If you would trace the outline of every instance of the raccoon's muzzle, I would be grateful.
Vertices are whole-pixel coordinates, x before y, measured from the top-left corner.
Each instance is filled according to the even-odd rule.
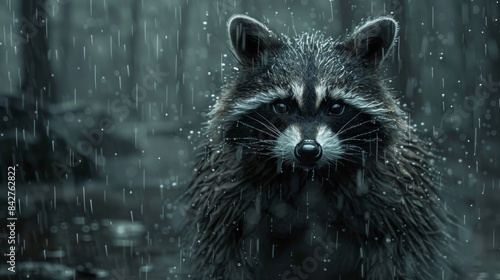
[[[306,164],[312,164],[318,161],[322,156],[322,148],[320,144],[314,140],[308,139],[304,139],[296,145],[294,151],[294,155],[299,162]]]

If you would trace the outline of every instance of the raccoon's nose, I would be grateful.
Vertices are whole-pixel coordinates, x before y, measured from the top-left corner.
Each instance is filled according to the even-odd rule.
[[[321,145],[314,140],[306,139],[307,140],[303,140],[298,144],[296,145],[294,153],[295,157],[300,161],[306,163],[313,163],[317,161],[321,158],[322,154],[322,150]]]

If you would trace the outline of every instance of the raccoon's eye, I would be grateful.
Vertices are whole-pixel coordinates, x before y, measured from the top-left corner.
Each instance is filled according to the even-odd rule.
[[[342,114],[345,108],[346,107],[342,104],[338,103],[334,103],[329,107],[328,112],[328,114],[331,115],[338,115]]]
[[[290,112],[288,105],[283,102],[277,102],[272,105],[273,109],[276,114],[286,114]]]

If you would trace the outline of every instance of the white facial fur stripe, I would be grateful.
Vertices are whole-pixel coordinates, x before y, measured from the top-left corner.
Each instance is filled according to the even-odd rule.
[[[300,108],[303,104],[304,103],[303,99],[303,95],[304,87],[302,84],[294,83],[290,86],[292,86],[293,99],[294,98],[297,102]]]
[[[315,87],[316,97],[316,108],[320,108],[319,107],[326,96],[326,92],[327,88],[325,85],[325,84],[322,83]]]
[[[337,134],[333,133],[330,128],[325,125],[320,125],[317,131],[316,140],[322,148],[323,154],[322,158],[318,164],[321,165],[321,164],[329,161],[331,162],[340,159],[343,153],[343,149],[341,145],[341,141],[337,135]]]
[[[236,100],[233,106],[232,115],[236,116],[241,115],[253,110],[266,103],[270,103],[278,98],[285,99],[290,97],[289,93],[282,89],[278,88],[272,91],[257,93],[253,97],[245,99]],[[374,100],[369,100],[362,97],[358,94],[358,95],[351,91],[345,91],[341,89],[328,92],[328,97],[344,101],[348,104],[373,115],[382,115],[387,112],[381,103]],[[296,99],[299,104],[299,106],[303,104],[303,85],[297,84],[292,85],[293,94],[292,98]],[[327,95],[326,87],[320,85],[316,87],[316,106],[318,107]],[[216,112],[222,104],[217,103],[214,108]]]
[[[235,100],[234,104],[232,107],[232,111],[231,115],[236,116],[242,115],[247,113],[252,110],[256,109],[260,106],[264,104],[273,102],[276,98],[280,98],[285,99],[289,97],[289,95],[286,91],[279,89],[275,89],[277,90],[267,92],[263,92],[255,94],[254,96],[246,99],[241,99]],[[220,104],[216,104],[216,109],[224,105]]]
[[[276,140],[276,144],[273,150],[274,154],[279,158],[282,158],[284,162],[290,163],[295,161],[294,155],[294,151],[295,147],[302,139],[302,138],[299,126],[295,125],[291,125],[283,131]]]
[[[337,89],[328,92],[328,97],[335,99],[341,100],[354,107],[361,110],[366,113],[377,116],[378,115],[382,115],[387,113],[387,109],[384,108],[383,104],[377,101],[364,98],[359,94],[354,93],[354,92],[343,89]]]

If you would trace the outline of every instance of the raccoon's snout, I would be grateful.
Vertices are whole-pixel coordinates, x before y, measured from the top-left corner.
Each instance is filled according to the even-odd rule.
[[[320,144],[314,140],[306,139],[298,143],[295,147],[294,154],[297,159],[301,162],[306,163],[314,163],[319,160],[322,156],[322,148]]]

